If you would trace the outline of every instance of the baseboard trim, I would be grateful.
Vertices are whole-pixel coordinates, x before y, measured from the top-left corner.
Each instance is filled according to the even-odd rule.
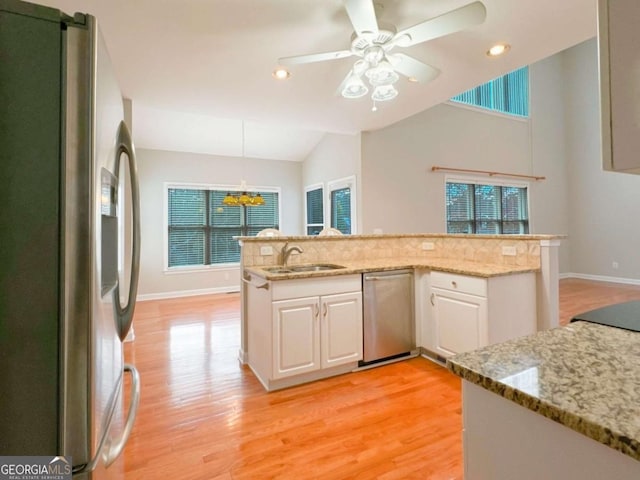
[[[620,277],[613,277],[609,276],[595,275],[575,273],[564,273],[559,276],[560,279],[573,278],[596,281],[611,283],[625,284],[630,285],[640,285],[640,279],[636,279]]]
[[[240,348],[238,352],[238,359],[241,364],[243,364],[243,365],[248,363],[248,357],[247,352]]]
[[[137,301],[144,301],[175,298],[224,293],[235,293],[240,291],[239,286],[229,286],[225,287],[219,287],[204,289],[175,291],[146,294],[141,294],[136,297]]]

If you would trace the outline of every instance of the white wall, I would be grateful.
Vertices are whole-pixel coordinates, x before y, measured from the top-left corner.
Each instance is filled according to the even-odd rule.
[[[499,171],[520,174],[531,174],[531,166],[528,122],[448,104],[441,104],[384,129],[362,134],[362,201],[363,233],[372,233],[375,228],[380,228],[386,233],[431,233],[446,232],[445,209],[444,173],[430,171],[433,165],[448,167]]]
[[[532,182],[530,188],[530,216],[532,233],[569,234],[569,198],[567,190],[567,160],[565,130],[564,66],[563,55],[559,54],[540,61],[530,67],[530,100],[531,157],[535,174],[546,177],[543,181]],[[560,272],[569,272],[571,237],[562,241],[559,253]]]
[[[239,268],[215,269],[190,273],[164,273],[164,231],[166,224],[164,205],[164,182],[238,185],[241,179],[245,179],[249,187],[281,187],[281,230],[288,235],[302,235],[301,176],[302,165],[298,162],[277,161],[214,156],[197,154],[140,149],[137,153],[140,183],[141,221],[141,269],[138,293],[143,298],[163,297],[181,294],[239,290]]]
[[[387,128],[363,134],[362,159],[362,209],[363,233],[372,233],[374,229],[381,228],[386,233],[446,232],[444,179],[449,174],[431,171],[432,166],[493,171],[547,177],[542,181],[530,181],[530,209],[531,233],[568,234],[568,212],[566,188],[567,177],[565,163],[563,67],[561,56],[554,56],[530,66],[531,107],[529,120],[493,114],[448,103],[441,104]],[[567,271],[569,262],[568,243],[560,249],[561,271]],[[488,176],[470,175],[475,178],[490,180]]]
[[[564,87],[567,105],[566,126],[566,139],[569,174],[568,184],[569,190],[571,250],[570,264],[571,272],[586,276],[601,276],[638,282],[640,278],[640,250],[637,243],[640,238],[640,176],[628,174],[606,172],[602,170],[601,141],[599,118],[599,104],[597,47],[595,39],[583,43],[565,52],[565,72]],[[611,264],[618,261],[619,268],[615,270]]]
[[[351,176],[356,176],[356,204],[361,206],[361,180],[360,176],[361,140],[360,134],[350,135],[327,133],[305,160],[302,167],[302,187],[322,183],[325,188],[325,199],[327,183],[334,180]],[[362,233],[360,212],[356,213],[356,218],[358,233]],[[325,220],[327,226],[329,221]]]

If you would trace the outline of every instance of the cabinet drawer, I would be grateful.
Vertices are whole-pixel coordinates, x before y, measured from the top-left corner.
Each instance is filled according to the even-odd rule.
[[[444,272],[432,271],[430,275],[430,282],[431,286],[443,289],[474,295],[485,297],[487,296],[487,281],[485,278],[454,274]]]

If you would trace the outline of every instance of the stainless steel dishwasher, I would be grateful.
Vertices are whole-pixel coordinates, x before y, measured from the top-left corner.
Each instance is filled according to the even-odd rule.
[[[414,284],[413,271],[409,269],[374,272],[363,274],[363,313],[364,353],[359,365],[365,365],[408,355],[415,349],[414,291]]]

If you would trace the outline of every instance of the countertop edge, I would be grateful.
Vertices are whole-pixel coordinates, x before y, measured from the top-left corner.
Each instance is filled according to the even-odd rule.
[[[298,241],[322,241],[370,239],[405,238],[428,238],[477,239],[522,240],[562,240],[568,238],[568,235],[562,234],[524,234],[520,235],[516,234],[501,235],[487,234],[457,234],[435,233],[418,233],[414,234],[406,233],[401,234],[361,234],[339,235],[328,235],[324,236],[312,235],[291,235],[269,236],[235,236],[232,238],[245,242],[275,242]]]
[[[640,461],[640,442],[617,432],[615,432],[592,421],[561,409],[510,386],[481,374],[448,358],[445,366],[454,374],[466,380],[534,412],[616,450],[639,461]]]
[[[540,272],[541,268],[509,266],[505,271],[497,272],[484,272],[479,269],[436,266],[430,265],[424,262],[408,263],[404,262],[391,266],[385,266],[375,265],[368,267],[347,267],[339,269],[310,272],[271,273],[258,266],[245,267],[245,270],[266,280],[274,280],[272,281],[284,280],[346,275],[366,273],[376,271],[387,271],[401,269],[421,269],[466,275],[483,278],[487,278],[534,272],[535,273]],[[268,268],[271,266],[264,266]]]

